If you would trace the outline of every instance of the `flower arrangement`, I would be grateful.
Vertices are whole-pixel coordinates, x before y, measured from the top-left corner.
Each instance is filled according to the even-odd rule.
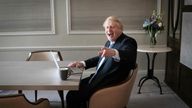
[[[161,32],[160,31],[164,30],[164,26],[163,23],[162,18],[159,14],[158,15],[156,10],[153,10],[152,16],[150,18],[146,19],[145,20],[143,24],[143,29],[148,33],[150,37],[150,41],[152,45],[156,45],[156,39],[157,35]]]

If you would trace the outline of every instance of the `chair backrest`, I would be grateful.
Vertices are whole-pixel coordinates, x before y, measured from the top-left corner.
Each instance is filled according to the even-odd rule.
[[[63,61],[63,59],[60,52],[55,50],[42,50],[38,51],[34,51],[30,53],[29,54],[28,59],[27,57],[27,61],[55,61],[53,60],[59,61]]]
[[[31,102],[23,95],[25,94],[16,94],[14,95],[8,95],[0,96],[0,108],[51,108],[49,100],[45,98],[41,98],[37,101],[35,102]]]
[[[110,87],[104,88],[97,91],[92,95],[89,101],[89,108],[122,108],[126,107],[126,106],[128,103],[131,93],[136,77],[138,69],[138,66],[136,66],[136,68],[131,70],[131,75],[129,75],[126,81],[118,85],[117,85]]]

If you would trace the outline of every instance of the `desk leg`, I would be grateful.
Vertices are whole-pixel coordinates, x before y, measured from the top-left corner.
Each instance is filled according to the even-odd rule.
[[[64,99],[64,91],[62,90],[58,90],[58,93],[61,100],[62,108],[65,108]]]
[[[157,83],[159,88],[160,88],[160,94],[162,94],[162,89],[158,78],[154,76],[154,64],[155,58],[157,54],[158,53],[154,53],[153,55],[152,62],[152,67],[150,64],[151,61],[150,60],[149,54],[147,53],[146,52],[148,63],[148,68],[147,75],[143,77],[139,80],[139,85],[138,83],[139,89],[138,94],[141,94],[141,91],[140,93],[143,84],[145,84],[143,83],[149,79],[151,79]]]

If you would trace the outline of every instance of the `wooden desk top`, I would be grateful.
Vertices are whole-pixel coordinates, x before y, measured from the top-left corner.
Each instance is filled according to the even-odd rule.
[[[79,86],[79,83],[81,78],[81,74],[76,74],[72,75],[68,78],[69,79],[62,81],[59,75],[59,70],[54,63],[55,62],[47,61],[2,61],[4,62],[0,62],[0,89],[3,90],[77,90]],[[60,65],[64,65],[66,63],[62,62],[59,62]]]

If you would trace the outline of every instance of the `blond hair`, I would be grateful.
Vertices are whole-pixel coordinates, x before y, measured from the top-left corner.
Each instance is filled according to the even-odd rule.
[[[105,27],[106,23],[110,21],[113,22],[117,23],[117,24],[122,31],[123,29],[123,25],[119,19],[117,17],[113,16],[108,16],[110,17],[107,17],[103,24],[103,27]]]

